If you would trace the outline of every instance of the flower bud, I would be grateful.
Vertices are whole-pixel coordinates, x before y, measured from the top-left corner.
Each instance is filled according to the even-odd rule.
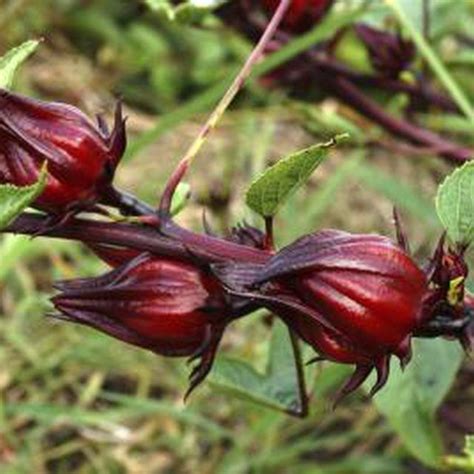
[[[282,22],[283,28],[291,32],[298,33],[306,31],[312,28],[327,12],[333,3],[333,0],[292,0],[291,4]],[[270,13],[274,13],[280,3],[280,0],[262,0],[262,3],[265,9]]]
[[[423,321],[421,327],[422,333],[429,334],[431,330],[434,335],[443,335],[447,337],[458,339],[466,350],[471,350],[473,342],[473,324],[474,308],[472,296],[466,294],[465,287],[468,270],[464,255],[466,248],[453,248],[445,245],[445,239],[444,234],[439,242],[432,258],[426,266],[425,271],[430,286],[424,297],[423,306]]]
[[[373,68],[382,76],[395,79],[405,70],[409,67],[415,56],[415,49],[414,44],[410,41],[403,39],[400,34],[395,34],[374,28],[364,24],[359,24],[355,26],[355,32],[365,45],[368,51]]]
[[[45,189],[35,202],[34,206],[54,215],[62,216],[90,208],[99,201],[111,184],[115,170],[125,149],[126,142],[124,122],[119,104],[116,110],[114,129],[109,133],[103,121],[99,121],[99,127],[95,127],[81,111],[70,105],[59,103],[50,103],[14,94],[5,90],[0,90],[0,184],[8,183],[20,186],[30,185],[37,180],[43,164],[47,162],[48,174]]]
[[[125,252],[122,259],[119,252],[95,246],[94,251],[112,264],[119,266],[101,277],[80,279],[63,282],[55,286],[62,292],[51,300],[60,314],[58,318],[90,326],[130,344],[144,348],[165,356],[187,356],[201,359],[201,364],[191,373],[191,389],[201,381],[211,368],[215,352],[226,324],[239,312],[227,302],[225,293],[215,279],[191,263],[179,260],[142,254],[127,262],[130,252]]]

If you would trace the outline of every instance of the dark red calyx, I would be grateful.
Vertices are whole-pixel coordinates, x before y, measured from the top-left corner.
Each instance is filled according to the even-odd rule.
[[[211,367],[217,347],[225,327],[233,318],[240,316],[243,310],[237,303],[234,307],[222,288],[214,278],[191,263],[185,261],[142,254],[126,262],[128,253],[123,255],[123,262],[118,250],[101,249],[95,251],[119,266],[101,277],[80,279],[57,283],[56,288],[61,292],[51,300],[59,313],[58,318],[89,326],[130,344],[148,349],[158,354],[168,356],[186,356],[200,359],[200,363],[191,374],[191,389],[204,379]]]
[[[335,400],[335,404],[339,403],[343,398],[359,388],[372,372],[375,371],[377,377],[375,382],[370,391],[369,395],[373,396],[384,386],[388,379],[390,366],[390,355],[386,354],[378,357],[363,352],[351,345],[350,341],[340,335],[313,323],[309,323],[307,317],[306,320],[300,319],[300,334],[305,334],[310,337],[310,344],[314,347],[318,347],[319,360],[327,360],[340,363],[353,364],[357,367],[353,374],[339,390]],[[410,343],[409,338],[406,342],[406,352],[403,358],[402,366],[405,366],[411,358]]]
[[[421,318],[422,301],[427,289],[426,277],[414,261],[397,245],[388,238],[376,235],[356,235],[329,229],[304,237],[282,250],[269,261],[259,278],[259,283],[275,281],[286,287],[305,304],[317,311],[356,346],[371,354],[396,353],[397,349],[418,325]]]
[[[382,76],[395,79],[405,70],[410,66],[415,56],[415,46],[411,41],[403,39],[400,34],[396,34],[388,32],[363,24],[357,24],[355,28],[356,33],[365,45],[368,51],[373,68]]]
[[[245,272],[242,265],[222,265],[214,268],[222,282],[239,294],[254,297],[256,301],[274,311],[304,340],[323,356],[336,362],[356,364],[358,368],[362,367],[348,386],[351,390],[356,385],[354,380],[361,382],[374,367],[380,376],[375,391],[383,385],[388,373],[388,361],[391,355],[396,355],[405,365],[410,357],[410,338],[421,321],[423,300],[427,290],[427,279],[424,273],[404,250],[389,239],[378,235],[356,235],[334,230],[327,230],[303,237],[280,251],[266,263],[257,268],[247,265]]]
[[[124,152],[126,144],[125,122],[122,117],[120,102],[117,106],[114,129],[109,133],[104,121],[100,118],[98,128],[78,109],[66,104],[41,101],[16,94],[0,89],[0,184],[9,183],[19,186],[30,185],[37,180],[42,166],[46,161],[48,168],[48,174],[46,186],[43,192],[34,203],[35,207],[55,215],[62,216],[92,207],[99,202],[111,184],[115,170]]]
[[[442,236],[438,244],[433,256],[426,267],[425,271],[429,282],[429,291],[425,298],[424,316],[423,319],[427,321],[441,312],[452,317],[461,316],[464,303],[465,287],[465,282],[468,275],[468,267],[464,258],[464,250],[459,250],[451,248],[446,245],[444,236]]]
[[[290,32],[299,33],[306,31],[312,28],[315,24],[319,22],[333,4],[333,0],[293,0],[282,22],[283,29],[284,29]],[[280,3],[280,0],[262,0],[262,4],[268,13],[274,13]]]

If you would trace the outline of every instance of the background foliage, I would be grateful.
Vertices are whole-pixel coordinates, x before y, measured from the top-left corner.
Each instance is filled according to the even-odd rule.
[[[312,394],[309,418],[298,420],[273,410],[296,402],[283,390],[294,375],[290,366],[282,373],[286,354],[276,351],[286,334],[276,327],[269,338],[271,318],[262,312],[236,324],[225,338],[218,367],[185,407],[182,402],[187,370],[183,361],[166,360],[119,343],[88,329],[45,321],[52,279],[99,274],[104,268],[79,245],[9,236],[0,240],[0,389],[0,462],[4,473],[46,472],[109,473],[175,472],[420,473],[449,469],[472,469],[472,438],[464,445],[464,435],[474,432],[474,365],[447,341],[423,341],[417,344],[415,360],[403,375],[394,367],[389,385],[372,403],[361,390],[333,412],[332,395],[351,369],[331,363],[308,368],[308,381]],[[179,23],[137,0],[0,0],[0,50],[2,54],[25,40],[43,37],[42,46],[16,77],[15,89],[32,95],[75,103],[91,113],[112,112],[114,96],[123,95],[132,139],[125,164],[119,170],[120,183],[153,203],[176,159],[195,136],[206,111],[210,109],[250,49],[248,44],[210,16],[183,15]],[[289,100],[281,91],[264,89],[261,82],[253,81],[225,118],[190,174],[194,198],[179,218],[189,226],[200,227],[202,205],[207,207],[212,223],[219,232],[242,218],[259,222],[244,206],[246,186],[269,164],[286,154],[348,131],[351,138],[329,154],[303,192],[295,194],[277,217],[277,237],[281,246],[303,233],[324,227],[336,227],[355,232],[392,233],[391,208],[394,202],[401,210],[418,259],[429,255],[441,228],[433,208],[436,187],[451,168],[437,157],[412,155],[409,149],[400,149],[376,128],[329,98],[315,104]],[[419,119],[440,130],[453,132],[461,139],[472,142],[472,48],[454,48],[452,38],[469,35],[474,15],[473,1],[432,0],[432,42],[425,46],[419,36],[421,1],[337,1],[342,16],[364,3],[363,17],[372,21],[400,22],[423,50],[424,59],[435,71],[437,82],[461,102],[466,118],[427,113]],[[404,100],[392,96],[385,106],[396,113]],[[321,25],[328,33],[335,30],[338,16]],[[254,397],[250,401],[246,390],[253,387]],[[240,369],[248,374],[239,381]]]

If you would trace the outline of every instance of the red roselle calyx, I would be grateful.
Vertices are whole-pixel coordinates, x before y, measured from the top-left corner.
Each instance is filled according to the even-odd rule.
[[[215,267],[216,274],[229,286],[241,294],[246,291],[278,315],[304,340],[313,347],[324,358],[338,362],[356,364],[356,372],[340,393],[345,395],[359,386],[373,369],[377,370],[378,378],[373,394],[387,381],[390,355],[397,355],[405,365],[411,356],[410,344],[411,336],[422,320],[423,298],[427,290],[427,279],[424,273],[404,250],[386,237],[374,235],[357,235],[335,230],[327,230],[303,237],[279,252],[264,265],[246,273],[240,268],[225,268]]]
[[[310,29],[326,14],[333,3],[333,0],[293,0],[289,9],[282,23],[283,28],[289,31],[297,33],[306,31]],[[262,0],[262,4],[267,11],[273,14],[280,2],[280,0]]]
[[[95,252],[117,268],[100,277],[80,279],[62,282],[55,287],[61,292],[51,300],[59,313],[58,318],[92,327],[130,344],[144,348],[165,356],[187,356],[193,359],[200,358],[200,363],[193,371],[190,378],[190,391],[202,381],[211,368],[216,350],[225,327],[231,320],[246,313],[245,306],[228,298],[214,277],[192,263],[182,260],[158,257],[145,253],[128,260],[136,251],[110,249],[101,245],[92,247]]]
[[[99,126],[95,127],[79,109],[66,104],[40,101],[9,92],[5,90],[0,90],[0,183],[9,183],[19,186],[30,185],[37,180],[43,164],[47,162],[48,172],[46,187],[33,205],[39,209],[60,217],[94,207],[110,189],[115,170],[124,152],[126,144],[125,127],[119,103],[116,110],[114,128],[110,133],[103,120],[99,120]]]
[[[363,24],[359,24],[354,27],[356,33],[365,45],[368,51],[373,68],[382,76],[395,79],[405,70],[410,66],[415,56],[415,46],[411,41],[403,39],[400,34],[396,34],[388,32]]]

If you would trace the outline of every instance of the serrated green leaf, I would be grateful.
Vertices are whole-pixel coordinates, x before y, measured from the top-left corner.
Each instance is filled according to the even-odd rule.
[[[273,329],[267,366],[265,374],[259,373],[254,367],[243,361],[226,357],[218,357],[209,379],[211,383],[238,396],[266,406],[298,416],[302,416],[305,412],[305,394],[301,393],[299,379],[299,374],[295,357],[295,349],[287,328],[282,322],[276,321]]]
[[[6,88],[10,87],[15,73],[17,69],[26,59],[29,56],[34,52],[40,42],[36,40],[31,40],[23,43],[19,46],[8,51],[5,55],[0,58],[0,88]]]
[[[340,135],[325,143],[316,145],[292,154],[287,157],[282,159],[268,169],[251,184],[246,194],[246,203],[252,210],[264,217],[271,217],[275,215],[281,205],[300,187],[305,183],[314,171],[325,158],[330,148],[337,144],[336,143],[348,135]]]
[[[37,182],[32,185],[23,187],[18,187],[10,184],[0,185],[0,229],[6,227],[13,220],[40,195],[43,190],[46,183],[46,179],[47,175],[46,166],[44,166]]]
[[[375,397],[375,403],[377,407],[385,416],[409,451],[421,461],[432,467],[438,467],[442,464],[443,447],[439,429],[435,421],[436,412],[452,385],[463,358],[463,352],[457,345],[445,340],[416,340],[414,344],[414,358],[403,373],[395,360],[391,366],[391,373],[389,381],[385,388]]]
[[[446,230],[449,237],[453,243],[461,245],[469,244],[474,239],[474,161],[471,161],[456,170],[448,176],[440,186],[436,198],[436,209],[440,220]]]

